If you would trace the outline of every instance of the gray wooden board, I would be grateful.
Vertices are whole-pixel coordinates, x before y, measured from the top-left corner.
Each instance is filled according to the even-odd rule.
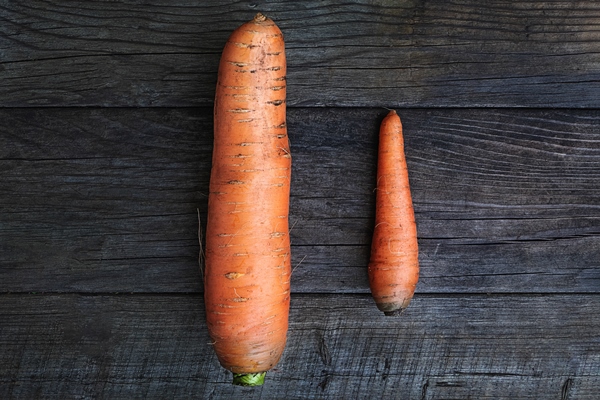
[[[310,106],[386,106],[471,107],[475,106],[526,107],[598,107],[600,86],[600,34],[596,27],[600,9],[594,1],[488,1],[468,0],[460,2],[411,0],[402,2],[370,1],[339,2],[321,1],[283,2],[158,0],[49,2],[39,0],[23,2],[0,0],[0,106],[192,106],[212,104],[219,55],[230,32],[261,10],[278,23],[286,38],[288,61],[288,104]]]
[[[0,111],[0,209],[0,291],[98,292],[195,292],[202,290],[198,259],[198,211],[205,222],[212,139],[212,109],[70,109],[26,108]],[[600,284],[600,116],[596,110],[431,110],[409,109],[400,111],[405,127],[406,149],[419,234],[421,279],[417,290],[424,293],[503,292],[599,292]],[[377,125],[386,111],[379,109],[343,109],[333,110],[289,108],[288,120],[293,156],[293,176],[290,212],[293,253],[293,291],[367,293],[366,269],[373,220]]]
[[[288,343],[283,357],[262,388],[241,388],[230,385],[231,375],[218,364],[205,327],[203,303],[200,295],[0,295],[0,397],[4,399],[52,399],[81,398],[130,399],[134,398],[277,399],[356,399],[379,398],[428,399],[597,399],[600,382],[599,295],[499,295],[417,296],[407,311],[397,318],[385,317],[377,311],[370,297],[365,295],[295,295],[292,299],[291,320]]]
[[[0,0],[0,399],[163,399],[167,398],[254,399],[597,399],[600,386],[600,101],[600,4],[590,1],[328,1],[194,1],[190,0],[18,1]],[[204,320],[198,237],[198,217],[205,223],[212,142],[212,104],[220,54],[229,33],[260,10],[275,20],[285,35],[288,60],[288,121],[293,155],[293,180],[290,210],[293,261],[291,326],[286,352],[261,389],[235,388],[213,353]],[[414,301],[400,319],[381,316],[369,296],[366,273],[374,211],[374,184],[378,125],[386,111],[382,107],[400,107],[419,234],[421,274]]]

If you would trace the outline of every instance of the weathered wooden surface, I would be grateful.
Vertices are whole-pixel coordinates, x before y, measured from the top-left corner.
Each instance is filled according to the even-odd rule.
[[[414,0],[393,2],[385,1],[333,2],[312,1],[234,2],[181,0],[173,1],[21,1],[0,0],[0,72],[3,78],[0,87],[0,106],[187,106],[212,104],[219,54],[230,32],[260,10],[275,19],[286,36],[288,59],[288,104],[315,106],[423,106],[434,107],[487,106],[600,107],[600,34],[597,29],[600,7],[594,1],[488,1],[470,0],[459,2]]]
[[[201,290],[198,263],[197,208],[205,218],[211,150],[211,109],[34,109],[0,110],[0,130],[11,133],[0,136],[0,168],[3,174],[4,193],[0,200],[3,213],[0,228],[0,272],[4,291],[149,292],[196,292]],[[454,110],[403,110],[407,150],[419,235],[422,271],[419,292],[599,292],[600,276],[600,116],[594,111]],[[377,123],[385,112],[375,109],[312,110],[290,109],[288,122],[294,163],[291,206],[294,292],[368,292],[366,275],[373,213]]]
[[[288,2],[120,0],[114,1],[0,1],[0,399],[264,398],[269,399],[597,399],[600,380],[600,77],[599,4],[591,1],[430,1]],[[291,211],[293,264],[290,340],[283,359],[264,387],[250,390],[230,386],[228,373],[216,362],[204,325],[201,276],[198,264],[198,218],[205,220],[212,141],[212,103],[219,54],[230,32],[260,10],[276,20],[286,37],[288,61],[288,123],[293,155]],[[373,218],[377,130],[386,107],[400,107],[419,234],[421,276],[413,304],[400,319],[382,318],[369,298],[366,272]]]
[[[399,318],[387,318],[377,312],[371,297],[364,295],[294,296],[288,344],[285,354],[276,370],[269,373],[264,387],[251,390],[230,385],[231,376],[220,367],[211,349],[204,323],[203,303],[198,295],[160,296],[2,295],[0,305],[0,364],[5,370],[0,376],[0,398],[150,398],[339,399],[387,398],[426,399],[596,399],[600,380],[599,297],[595,295],[571,296],[520,295],[494,296],[417,296],[409,309]]]

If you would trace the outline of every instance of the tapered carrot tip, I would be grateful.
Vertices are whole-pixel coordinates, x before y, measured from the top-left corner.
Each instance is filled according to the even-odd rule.
[[[385,316],[396,316],[400,315],[405,311],[408,306],[407,304],[406,307],[394,308],[395,309],[386,310],[382,310]]]
[[[257,22],[262,22],[266,21],[267,17],[261,13],[257,13],[254,18],[254,21]]]
[[[267,372],[261,372],[259,373],[238,374],[234,373],[233,376],[233,384],[240,386],[260,386],[264,384],[264,380]]]
[[[397,302],[387,303],[378,303],[376,304],[379,310],[383,312],[385,316],[396,316],[402,314],[408,307],[412,299],[413,298],[408,298],[401,303]]]

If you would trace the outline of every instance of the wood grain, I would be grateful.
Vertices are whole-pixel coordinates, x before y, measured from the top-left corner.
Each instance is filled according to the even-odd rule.
[[[139,107],[212,105],[219,56],[230,32],[259,11],[266,13],[278,23],[285,35],[288,55],[288,106],[477,107],[598,107],[600,49],[597,25],[600,9],[595,2],[551,1],[431,1],[379,2],[365,1],[340,3],[315,1],[290,2],[202,1],[71,1],[67,3],[37,0],[25,2],[2,0],[0,4],[0,39],[1,61],[0,106],[132,106]]]
[[[388,399],[597,399],[600,385],[600,113],[600,3],[589,1],[430,0],[333,2],[325,1],[58,0],[0,1],[0,399]],[[291,212],[293,268],[290,336],[284,358],[260,389],[232,387],[230,375],[218,365],[206,331],[198,253],[198,219],[205,221],[212,143],[212,106],[220,54],[230,32],[260,11],[274,19],[285,34],[288,65],[288,126],[293,156]],[[421,275],[414,301],[400,318],[383,318],[369,296],[366,272],[373,221],[377,130],[388,106],[398,108],[404,124],[407,157],[419,235]]]
[[[212,109],[79,109],[25,108],[0,111],[0,169],[2,176],[0,202],[0,292],[198,292],[202,290],[198,262],[198,208],[204,222],[212,145]],[[404,122],[407,154],[418,227],[422,273],[418,293],[502,293],[585,292],[598,293],[600,286],[600,118],[595,110],[406,110],[400,112]],[[377,124],[386,112],[378,109],[291,109],[287,116],[293,156],[291,214],[293,254],[293,290],[297,293],[367,293],[366,269],[373,219]]]
[[[70,295],[1,295],[0,307],[0,398],[214,398],[281,399],[397,398],[438,399],[460,398],[495,399],[561,399],[561,391],[568,391],[562,398],[595,399],[600,382],[599,299],[597,295],[543,296],[416,296],[410,308],[399,318],[382,317],[368,295],[305,295],[293,297],[288,345],[278,368],[268,374],[265,386],[253,389],[235,387],[230,384],[230,374],[219,366],[211,348],[205,326],[202,298],[197,295],[132,295],[86,296]]]

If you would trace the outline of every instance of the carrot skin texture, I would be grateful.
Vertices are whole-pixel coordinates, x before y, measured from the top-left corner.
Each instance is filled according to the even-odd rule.
[[[207,324],[216,354],[222,366],[234,373],[234,384],[261,385],[262,379],[243,379],[245,374],[258,376],[275,366],[283,353],[286,341],[290,299],[290,247],[288,218],[291,171],[291,159],[286,124],[286,60],[282,33],[272,20],[259,14],[252,20],[242,25],[231,34],[223,50],[219,68],[214,110],[214,144],[209,193],[205,253],[204,291]]]
[[[407,308],[414,294],[419,275],[417,232],[409,183],[401,120],[393,109],[383,120],[380,128],[377,173],[376,208],[375,226],[372,241],[370,262],[368,268],[369,280],[371,292],[377,306],[386,315],[395,315]]]

